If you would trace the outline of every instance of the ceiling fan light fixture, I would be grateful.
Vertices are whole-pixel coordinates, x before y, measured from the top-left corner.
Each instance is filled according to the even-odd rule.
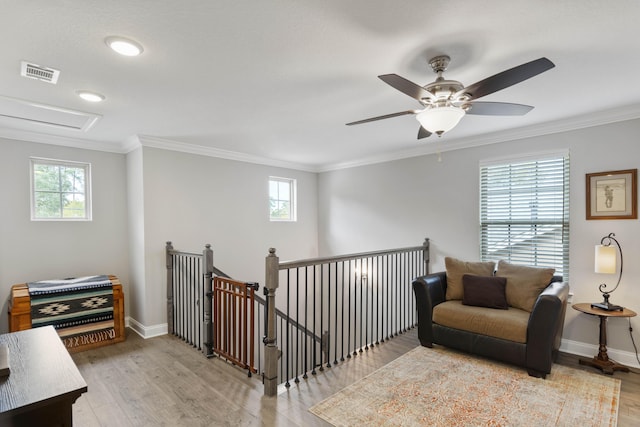
[[[465,114],[465,110],[464,109],[452,106],[439,107],[427,108],[416,115],[416,118],[424,129],[439,136],[453,129]]]
[[[110,36],[105,39],[105,43],[113,50],[118,53],[125,56],[137,56],[141,54],[144,50],[142,45],[132,40],[117,36]]]

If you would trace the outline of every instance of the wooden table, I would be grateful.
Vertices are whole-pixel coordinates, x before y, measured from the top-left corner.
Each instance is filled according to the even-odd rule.
[[[623,365],[617,363],[608,357],[606,343],[607,345],[607,318],[612,317],[616,317],[627,318],[636,316],[635,312],[629,309],[625,308],[621,311],[608,311],[597,308],[593,308],[590,303],[573,304],[573,308],[579,311],[591,315],[600,317],[599,353],[591,359],[580,358],[579,363],[585,365],[594,367],[600,369],[607,374],[612,375],[614,371],[618,371],[629,372],[629,368]]]
[[[72,405],[82,393],[87,392],[87,385],[53,327],[49,326],[0,335],[0,343],[8,343],[9,354],[10,376],[0,379],[0,426],[72,426]]]

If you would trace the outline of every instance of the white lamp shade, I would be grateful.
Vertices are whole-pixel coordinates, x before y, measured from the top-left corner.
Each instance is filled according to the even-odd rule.
[[[616,248],[611,246],[597,245],[595,247],[595,272],[597,273],[614,274],[616,271]]]
[[[428,108],[417,114],[416,118],[420,123],[422,127],[432,133],[441,134],[449,131],[454,128],[465,114],[463,109],[451,106],[445,106],[439,107]]]

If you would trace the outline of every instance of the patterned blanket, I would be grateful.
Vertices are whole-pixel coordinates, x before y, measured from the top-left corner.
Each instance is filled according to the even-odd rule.
[[[53,325],[67,347],[75,347],[79,345],[115,338],[113,310],[113,295],[112,284],[107,276],[102,275],[60,280],[50,280],[27,283],[31,301],[31,318],[33,327]]]

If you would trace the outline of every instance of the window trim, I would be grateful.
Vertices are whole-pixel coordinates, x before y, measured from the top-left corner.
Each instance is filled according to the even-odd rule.
[[[30,157],[30,207],[31,221],[92,221],[92,201],[91,168],[91,163],[47,158],[34,157]],[[85,217],[67,217],[41,218],[36,216],[36,205],[35,200],[36,192],[35,188],[34,171],[35,165],[50,165],[66,167],[79,168],[84,169],[85,173],[84,198],[85,198]]]
[[[543,167],[545,161],[562,160],[562,178],[558,183],[563,183],[562,204],[562,217],[560,222],[562,226],[562,252],[556,253],[554,264],[561,262],[562,271],[555,273],[563,275],[563,280],[568,281],[569,271],[570,221],[570,156],[568,150],[556,150],[517,156],[480,161],[479,168],[479,225],[480,259],[488,261],[498,261],[498,259],[488,259],[487,247],[488,243],[483,231],[485,227],[491,224],[491,220],[483,219],[483,211],[486,207],[487,200],[483,197],[483,193],[486,189],[483,179],[483,172],[486,168],[513,165],[518,171],[518,165],[535,163]],[[544,226],[550,223],[543,218],[531,222],[532,226]],[[515,219],[506,221],[502,220],[504,224],[523,225],[522,220]],[[531,247],[544,248],[544,244],[536,243]],[[524,212],[516,206],[515,214]],[[539,180],[536,180],[536,188],[541,189]],[[501,220],[493,220],[494,224],[499,225]],[[513,207],[509,204],[508,212],[512,212]],[[514,189],[510,184],[509,189],[510,194]],[[513,262],[518,263],[517,254]],[[520,254],[520,258],[525,258]],[[508,258],[504,260],[510,262]]]
[[[297,222],[297,180],[293,178],[289,178],[273,176],[269,176],[268,183],[269,184],[268,191],[268,197],[269,203],[271,200],[271,195],[270,186],[272,182],[284,182],[289,184],[289,198],[290,196],[289,218],[276,218],[271,216],[271,210],[270,205],[268,210],[269,220],[272,222]]]

